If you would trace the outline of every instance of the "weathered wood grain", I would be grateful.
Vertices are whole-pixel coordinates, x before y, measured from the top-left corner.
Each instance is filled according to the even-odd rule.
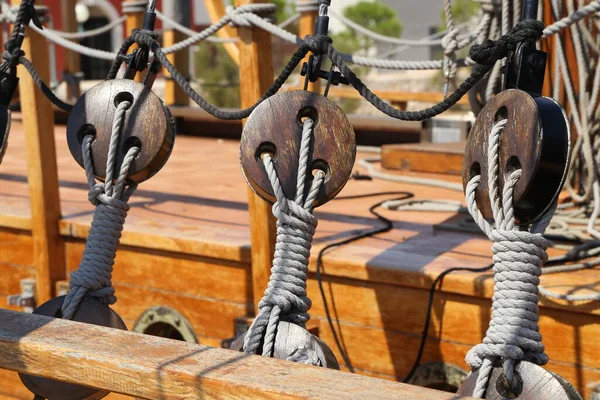
[[[131,104],[125,113],[115,160],[117,171],[130,147],[137,145],[140,149],[129,170],[128,178],[136,182],[144,181],[155,175],[165,164],[173,149],[175,137],[174,121],[168,109],[157,95],[141,83],[126,79],[104,81],[92,87],[78,99],[70,113],[67,128],[67,141],[72,155],[82,168],[84,164],[82,145],[83,137],[89,133],[94,135],[91,150],[94,174],[101,179],[106,179],[108,151],[118,104],[126,101]]]
[[[235,352],[73,322],[0,310],[0,325],[7,328],[0,333],[0,367],[111,391],[149,399],[183,399],[192,396],[208,399],[218,398],[261,399],[344,399],[458,399],[455,395],[321,368],[317,368],[256,356],[249,356]]]
[[[382,166],[386,169],[420,172],[437,173],[461,175],[465,143],[463,142],[457,142],[455,143],[428,143],[392,145],[388,145],[382,146]]]
[[[276,201],[275,194],[261,158],[263,153],[270,153],[274,161],[274,166],[282,188],[287,198],[295,199],[299,166],[299,155],[302,138],[303,118],[310,118],[314,121],[311,148],[308,156],[306,186],[308,191],[312,181],[312,171],[318,169],[326,173],[325,178],[315,201],[315,206],[324,204],[336,196],[342,189],[350,177],[354,165],[356,154],[355,133],[343,111],[333,102],[319,94],[305,91],[287,91],[275,95],[261,103],[247,120],[242,135],[240,146],[240,162],[245,179],[253,190],[261,197],[272,203]]]

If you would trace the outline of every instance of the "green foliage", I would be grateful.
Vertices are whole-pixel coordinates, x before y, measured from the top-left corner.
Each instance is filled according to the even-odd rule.
[[[195,57],[196,73],[196,79],[200,79],[203,83],[202,90],[203,95],[206,96],[207,100],[219,107],[229,107],[231,108],[240,107],[239,78],[239,68],[229,56],[223,46],[213,44],[206,42],[202,42]]]
[[[395,11],[387,5],[379,1],[371,1],[363,0],[344,8],[343,13],[345,17],[359,24],[365,28],[383,35],[394,37],[399,37],[402,32],[402,25],[398,19]],[[376,42],[367,36],[358,33],[351,29],[347,28],[345,30],[333,36],[334,42],[337,49],[343,52],[361,52],[366,55]]]
[[[451,10],[452,8],[452,14],[453,20],[455,24],[460,24],[469,20],[477,14],[481,8],[480,4],[472,0],[453,0]],[[441,18],[445,26],[446,20],[443,8],[441,12],[442,17]]]

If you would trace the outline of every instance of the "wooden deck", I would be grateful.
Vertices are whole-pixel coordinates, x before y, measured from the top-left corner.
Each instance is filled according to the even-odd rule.
[[[152,306],[163,305],[176,309],[189,320],[201,344],[219,347],[221,340],[234,336],[234,319],[251,313],[253,309],[250,274],[250,247],[246,186],[238,164],[238,142],[179,136],[170,160],[162,171],[152,179],[141,184],[131,200],[131,207],[112,278],[119,300],[114,307],[130,328],[143,311]],[[429,286],[439,273],[451,267],[482,267],[490,263],[490,243],[481,235],[434,230],[433,226],[454,217],[451,213],[400,212],[381,210],[383,214],[395,222],[391,232],[330,251],[324,258],[325,290],[337,331],[357,373],[389,379],[402,379],[414,361],[422,330]],[[464,357],[469,348],[480,341],[488,325],[493,282],[491,274],[457,273],[447,276],[436,298],[429,338],[422,362],[448,362],[466,370]],[[540,324],[550,361],[548,368],[562,375],[590,400],[590,386],[600,382],[600,309],[597,303],[571,304],[543,299]],[[19,280],[34,277],[30,215],[22,125],[14,122],[6,156],[0,168],[0,297],[19,292]],[[56,133],[62,215],[60,231],[64,238],[68,272],[76,269],[81,257],[93,210],[88,202],[84,172],[71,157],[66,146],[64,126],[57,126]],[[314,273],[314,256],[326,244],[380,223],[368,212],[369,207],[386,196],[355,200],[335,200],[316,210],[319,223],[315,240],[309,294],[313,300],[312,317],[321,338],[330,345],[342,363],[326,318]],[[463,199],[462,193],[422,186],[378,181],[359,181],[351,180],[340,196],[388,191],[411,191],[418,198]],[[600,290],[600,271],[588,270],[542,277],[542,284],[557,291],[581,293]],[[20,383],[15,373],[0,370],[0,398],[30,399],[31,395]],[[457,182],[461,179],[458,175],[422,175]]]

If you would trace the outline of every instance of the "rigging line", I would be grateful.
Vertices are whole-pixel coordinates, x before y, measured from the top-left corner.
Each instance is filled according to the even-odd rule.
[[[386,199],[375,204],[369,208],[369,212],[385,225],[365,230],[347,238],[327,245],[320,250],[317,256],[316,265],[316,276],[327,319],[335,341],[338,350],[350,372],[354,372],[354,369],[335,328],[327,300],[325,294],[322,278],[322,261],[325,251],[345,245],[364,238],[370,237],[376,234],[390,231],[393,227],[393,222],[375,211],[377,208],[390,199]],[[381,192],[358,195],[344,196],[337,197],[332,200],[345,200],[365,198],[379,196],[403,196],[392,200],[404,200],[414,197],[414,193],[403,191],[391,192]]]

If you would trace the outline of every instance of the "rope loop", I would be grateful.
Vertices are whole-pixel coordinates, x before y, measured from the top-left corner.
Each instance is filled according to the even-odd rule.
[[[230,20],[231,25],[239,27],[250,27],[254,26],[253,22],[248,17],[249,14],[253,14],[261,16],[265,16],[274,12],[278,9],[275,4],[251,4],[238,7],[230,6],[225,7],[226,15]]]
[[[521,22],[514,26],[510,33],[501,37],[497,41],[487,40],[480,44],[476,44],[472,46],[469,52],[470,58],[480,65],[493,65],[496,61],[508,56],[509,52],[516,49],[517,44],[526,41],[533,40],[537,41],[542,37],[544,28],[543,22],[535,20],[527,20]]]
[[[317,220],[312,214],[313,204],[326,175],[321,171],[315,173],[309,191],[305,193],[308,171],[308,161],[314,123],[309,117],[304,123],[300,147],[296,192],[294,200],[286,198],[281,185],[271,155],[266,153],[262,155],[263,162],[277,200],[272,208],[274,215],[277,219],[277,232],[276,245],[270,279],[264,295],[258,305],[259,312],[249,329],[244,340],[243,350],[248,353],[257,353],[262,342],[262,355],[269,357],[273,356],[275,338],[279,321],[284,320],[304,327],[310,317],[308,311],[312,304],[307,294],[308,266],[313,236],[317,225]],[[307,361],[312,358],[304,354],[302,358],[298,355],[291,358]]]
[[[304,41],[310,50],[313,54],[318,55],[327,54],[332,43],[332,38],[326,35],[307,35],[304,39]]]
[[[94,138],[93,134],[85,136],[82,142],[82,152],[84,160],[84,166],[89,187],[88,198],[95,207],[91,228],[88,235],[82,260],[77,270],[71,274],[69,291],[65,299],[62,310],[64,319],[71,319],[85,296],[92,297],[107,305],[113,304],[117,301],[111,279],[113,265],[129,206],[127,201],[138,185],[127,181],[127,176],[132,163],[139,152],[139,148],[131,147],[127,152],[119,169],[118,176],[115,172],[117,151],[120,137],[125,120],[125,114],[131,106],[130,102],[124,101],[118,104],[113,123],[107,160],[107,171],[104,183],[97,183],[95,179],[91,148]]]
[[[504,188],[501,193],[499,186],[500,167],[499,162],[500,137],[507,121],[503,120],[494,125],[488,141],[488,177],[489,195],[495,222],[495,227],[483,217],[476,204],[475,191],[481,179],[481,174],[474,177],[467,183],[466,194],[469,211],[475,221],[493,243],[492,247],[494,267],[494,294],[492,300],[492,314],[490,324],[482,343],[475,346],[467,353],[466,360],[471,367],[479,372],[473,396],[482,398],[485,394],[494,362],[500,358],[503,362],[504,374],[510,384],[514,384],[514,366],[516,362],[524,360],[543,365],[548,362],[538,324],[539,317],[538,298],[541,268],[548,259],[547,254],[548,243],[543,234],[554,212],[555,207],[528,230],[520,230],[515,222],[513,204],[513,190],[521,176],[521,169],[506,173]]]

